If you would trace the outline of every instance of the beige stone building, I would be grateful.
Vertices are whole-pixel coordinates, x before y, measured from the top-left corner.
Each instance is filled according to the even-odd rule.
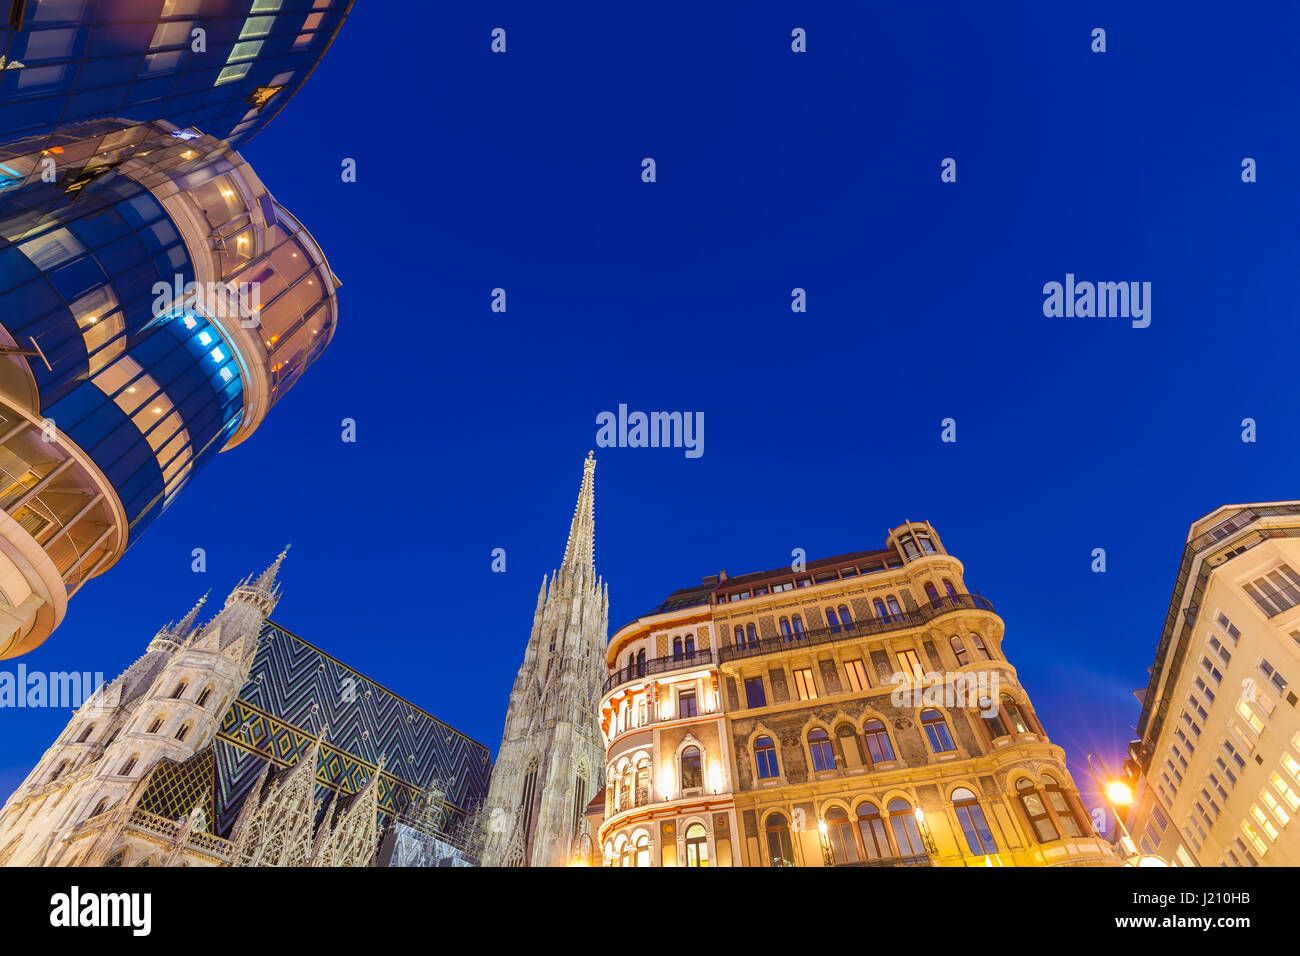
[[[616,866],[1029,865],[1113,865],[1120,861],[1093,829],[1059,747],[1051,743],[1003,650],[1004,625],[987,600],[966,590],[963,567],[927,523],[908,523],[890,532],[885,547],[737,577],[719,573],[671,594],[662,605],[618,630],[609,644],[600,715],[606,743],[606,791],[590,808],[596,837],[593,862]]]
[[[1191,525],[1147,688],[1137,692],[1143,707],[1126,768],[1135,796],[1126,824],[1138,850],[1177,865],[1300,866],[1300,829],[1291,825],[1300,809],[1300,715],[1294,681],[1300,680],[1300,501],[1222,506]]]

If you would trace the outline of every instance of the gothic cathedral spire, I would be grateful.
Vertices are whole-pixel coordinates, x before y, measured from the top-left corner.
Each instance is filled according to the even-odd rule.
[[[594,567],[594,454],[589,452],[561,566],[543,583],[526,652],[512,691],[501,745],[484,809],[488,834],[482,860],[484,865],[563,866],[574,854],[584,821],[583,809],[603,782],[604,749],[598,723],[597,704],[605,671],[604,659],[608,630],[608,592]]]

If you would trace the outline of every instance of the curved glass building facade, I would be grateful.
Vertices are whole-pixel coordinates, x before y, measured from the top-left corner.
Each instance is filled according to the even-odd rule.
[[[213,455],[245,439],[328,345],[337,320],[337,281],[310,233],[275,200],[235,150],[221,140],[163,122],[135,124],[119,121],[89,121],[61,134],[56,175],[45,164],[51,143],[33,149],[31,139],[0,147],[0,200],[0,588],[0,657],[13,656],[39,644],[61,620],[68,598],[89,578],[109,568]]]
[[[169,121],[180,127],[194,127],[238,147],[258,132],[294,95],[331,44],[353,4],[348,0],[3,0],[8,17],[0,25],[0,129],[5,135],[32,138],[40,149],[62,126],[105,118],[127,118],[134,122]]]

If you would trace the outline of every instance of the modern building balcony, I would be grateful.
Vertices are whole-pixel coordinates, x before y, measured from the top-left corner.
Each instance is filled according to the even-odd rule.
[[[696,668],[713,663],[714,657],[711,649],[700,649],[695,651],[651,659],[619,669],[609,675],[602,688],[602,697],[617,687],[648,677]]]
[[[851,623],[762,639],[737,645],[719,647],[718,652],[719,663],[788,651],[803,646],[812,646],[879,635],[921,626],[947,614],[967,610],[979,610],[996,613],[991,602],[977,594],[957,593],[928,602],[917,609],[889,615],[856,620]]]

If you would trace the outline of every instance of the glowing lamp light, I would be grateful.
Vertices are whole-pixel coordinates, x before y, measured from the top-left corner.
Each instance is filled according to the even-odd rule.
[[[721,792],[723,779],[721,767],[717,762],[711,762],[709,768],[709,783],[713,793],[716,794]]]
[[[914,809],[914,816],[918,824],[923,824],[925,821],[925,817],[924,812],[920,806]]]
[[[827,823],[823,820],[819,820],[818,825],[818,830],[821,835],[824,836],[827,834]]]
[[[1131,804],[1133,799],[1133,794],[1130,788],[1123,781],[1113,780],[1106,785],[1106,795],[1112,804],[1119,806]]]
[[[660,789],[665,799],[672,799],[675,788],[675,782],[673,770],[667,766],[661,771],[660,782]]]

